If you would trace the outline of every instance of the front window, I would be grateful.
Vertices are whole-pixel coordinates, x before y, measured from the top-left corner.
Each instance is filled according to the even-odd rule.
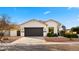
[[[49,31],[50,33],[54,33],[54,27],[49,27]]]

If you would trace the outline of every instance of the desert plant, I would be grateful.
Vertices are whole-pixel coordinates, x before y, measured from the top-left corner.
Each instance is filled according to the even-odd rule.
[[[64,37],[71,38],[78,38],[78,35],[76,34],[65,34]]]
[[[51,32],[47,33],[47,37],[58,37],[58,35],[57,34],[49,33]]]
[[[52,34],[52,37],[58,37],[58,35],[56,34]]]
[[[72,39],[73,38],[78,38],[78,35],[76,34],[65,34],[64,37],[70,38],[71,41]]]
[[[65,35],[65,31],[61,30],[60,33],[61,36],[64,36]]]
[[[52,33],[47,33],[47,37],[52,37]]]

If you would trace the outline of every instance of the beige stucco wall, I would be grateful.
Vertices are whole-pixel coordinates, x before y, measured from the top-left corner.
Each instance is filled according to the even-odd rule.
[[[10,36],[10,31],[6,30],[8,31],[4,32],[5,34],[3,35],[7,36]]]
[[[58,23],[50,20],[51,21],[47,21],[46,23],[48,26],[47,25],[48,29],[50,27],[54,27],[54,33],[58,33]]]
[[[10,32],[10,36],[17,36],[17,30],[11,30]]]
[[[21,36],[24,36],[24,27],[43,27],[43,36],[46,36],[47,32],[47,28],[45,24],[41,23],[38,21],[31,21],[29,22],[28,22],[24,24],[21,25]]]

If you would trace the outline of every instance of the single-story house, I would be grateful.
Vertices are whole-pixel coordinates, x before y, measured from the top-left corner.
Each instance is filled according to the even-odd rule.
[[[17,31],[17,30],[10,31],[10,36],[46,36],[49,31],[49,28],[53,28],[53,33],[54,33],[58,34],[59,32],[59,30],[61,27],[62,26],[61,23],[60,23],[56,21],[51,19],[47,21],[41,21],[33,19],[32,20],[25,22],[19,25],[20,26],[20,30]]]

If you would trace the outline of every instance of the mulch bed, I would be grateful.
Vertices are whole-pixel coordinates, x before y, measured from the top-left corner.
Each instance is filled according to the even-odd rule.
[[[54,37],[45,37],[45,39],[44,37],[45,41],[50,42],[78,42],[79,40],[79,38],[73,38],[69,39],[71,38],[66,38]]]

